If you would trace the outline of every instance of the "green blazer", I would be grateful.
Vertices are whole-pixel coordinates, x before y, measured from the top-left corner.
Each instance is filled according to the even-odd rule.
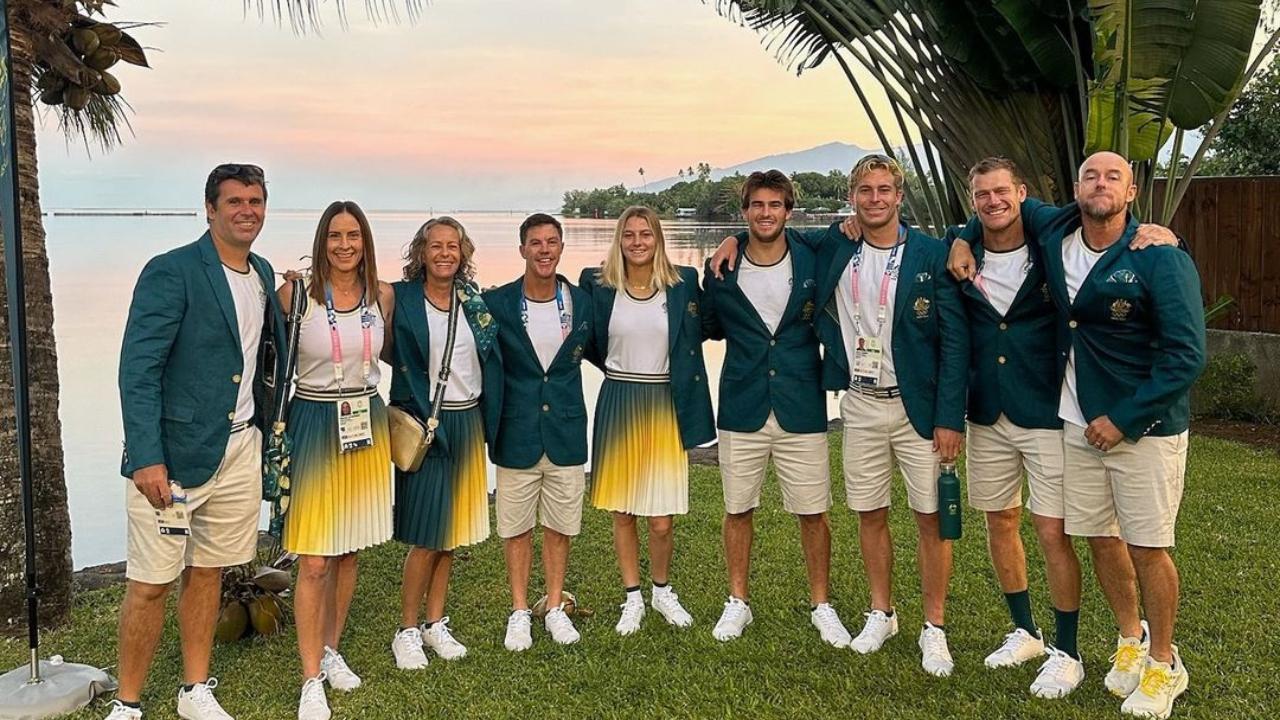
[[[429,418],[436,379],[430,375],[430,339],[422,280],[400,280],[392,284],[395,295],[395,308],[392,331],[393,347],[393,369],[390,402],[411,412],[420,419]],[[497,326],[474,284],[466,287],[468,299],[461,310],[475,337],[483,376],[481,402],[484,419],[486,442],[492,444],[496,438],[503,397],[503,369],[500,349],[495,337]],[[438,428],[428,456],[448,454],[449,441],[443,432],[443,425]],[[446,338],[437,338],[442,344]]]
[[[701,345],[703,338],[703,294],[700,290],[696,268],[676,265],[682,282],[667,289],[668,347],[672,391],[682,443],[686,449],[710,442],[716,435],[706,370]],[[579,286],[591,296],[593,319],[591,337],[587,349],[587,358],[603,370],[608,351],[608,331],[617,289],[600,286],[598,279],[600,268],[590,267],[582,270]]]
[[[1058,325],[1056,308],[1047,282],[1041,248],[1035,240],[1028,240],[1028,251],[1031,264],[1026,277],[1007,313],[1000,315],[977,286],[968,279],[960,284],[968,320],[970,347],[968,394],[968,418],[971,423],[993,425],[1003,413],[1014,424],[1024,428],[1061,429],[1062,423],[1058,416],[1059,395],[1062,379],[1062,368],[1058,362]],[[985,251],[981,241],[972,245],[977,264],[981,268]]]
[[[136,284],[122,343],[118,379],[125,439],[120,473],[128,478],[141,467],[165,463],[172,478],[187,489],[205,484],[224,459],[244,368],[244,360],[234,301],[211,235],[207,232],[196,241],[153,258],[143,269]],[[273,270],[266,260],[252,253],[248,260],[261,279],[268,303],[254,382],[255,426],[265,429],[278,394],[273,392],[275,378],[284,376],[284,353],[268,353],[271,338],[276,348],[285,348],[284,318],[274,288]]]
[[[932,439],[935,426],[964,432],[965,398],[969,348],[969,336],[958,286],[946,270],[947,248],[941,241],[909,227],[899,267],[899,279],[895,294],[891,342],[898,385],[911,425],[922,438]],[[850,368],[835,301],[840,278],[863,241],[846,239],[836,222],[821,235],[817,300],[822,309],[814,323],[824,348],[823,386],[832,392],[849,388]]]
[[[572,307],[570,331],[548,369],[543,368],[522,319],[523,276],[510,283],[483,293],[485,301],[499,326],[498,339],[503,360],[504,396],[507,401],[501,411],[496,440],[490,446],[490,457],[496,465],[511,468],[528,468],[536,465],[544,454],[557,466],[583,465],[587,459],[587,414],[582,388],[581,361],[590,335],[592,311],[590,295],[575,287],[560,275],[556,280],[568,287]]]
[[[782,262],[791,262],[793,274],[791,294],[776,332],[771,333],[738,284],[738,273],[746,243],[740,245],[734,269],[718,279],[712,274],[709,259],[705,267],[702,311],[705,336],[713,339],[725,339],[727,344],[720,384],[718,427],[728,431],[755,432],[762,428],[771,410],[783,429],[792,433],[824,433],[827,427],[826,408],[822,387],[818,337],[814,333],[817,257],[794,230],[787,229],[788,256]]]
[[[1074,204],[1060,209],[1030,198],[1021,205],[1024,229],[1041,246],[1050,292],[1058,309],[1059,366],[1065,368],[1068,349],[1074,349],[1079,401],[1087,422],[1104,415],[1132,441],[1146,435],[1167,436],[1181,433],[1189,427],[1189,390],[1206,363],[1204,315],[1198,273],[1188,254],[1170,245],[1131,251],[1128,246],[1138,227],[1138,219],[1130,214],[1123,236],[1106,251],[1083,282],[1074,302],[1068,300],[1062,256],[1062,241],[1081,226],[1080,211]],[[967,227],[961,237],[975,237],[971,227]]]

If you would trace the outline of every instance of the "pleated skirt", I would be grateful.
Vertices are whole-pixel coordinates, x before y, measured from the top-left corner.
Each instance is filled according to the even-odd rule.
[[[596,508],[642,516],[662,516],[688,513],[688,458],[682,443],[670,383],[630,382],[605,378],[596,407],[590,500]]]
[[[292,481],[290,504],[284,519],[282,543],[286,551],[305,555],[338,556],[382,543],[390,539],[392,528],[392,469],[386,407],[379,396],[371,397],[371,417],[374,441],[372,447],[339,453],[336,403],[295,398],[292,402],[287,428],[294,445],[290,464]]]
[[[490,535],[483,418],[479,406],[462,410],[442,410],[440,416],[440,433],[417,473],[395,472],[394,538],[404,543],[436,550],[449,550],[482,542]]]

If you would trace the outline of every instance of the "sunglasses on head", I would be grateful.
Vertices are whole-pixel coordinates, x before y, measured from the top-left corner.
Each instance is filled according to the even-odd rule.
[[[220,176],[233,177],[243,175],[262,178],[265,173],[261,167],[253,164],[232,164],[228,163],[219,165],[214,168],[213,174]]]

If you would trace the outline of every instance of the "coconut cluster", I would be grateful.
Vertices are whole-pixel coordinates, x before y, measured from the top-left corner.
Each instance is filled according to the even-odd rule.
[[[79,111],[87,107],[93,95],[111,96],[121,92],[121,82],[108,70],[122,60],[137,65],[146,66],[145,56],[140,45],[115,24],[95,21],[82,16],[76,18],[61,36],[54,35],[47,39],[38,70],[36,85],[40,92],[40,102],[52,106],[63,105],[72,110]]]

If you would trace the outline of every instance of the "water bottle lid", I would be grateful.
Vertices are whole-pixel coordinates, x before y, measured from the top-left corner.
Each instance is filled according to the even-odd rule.
[[[956,467],[955,463],[941,463],[940,468],[943,473],[955,473]]]

